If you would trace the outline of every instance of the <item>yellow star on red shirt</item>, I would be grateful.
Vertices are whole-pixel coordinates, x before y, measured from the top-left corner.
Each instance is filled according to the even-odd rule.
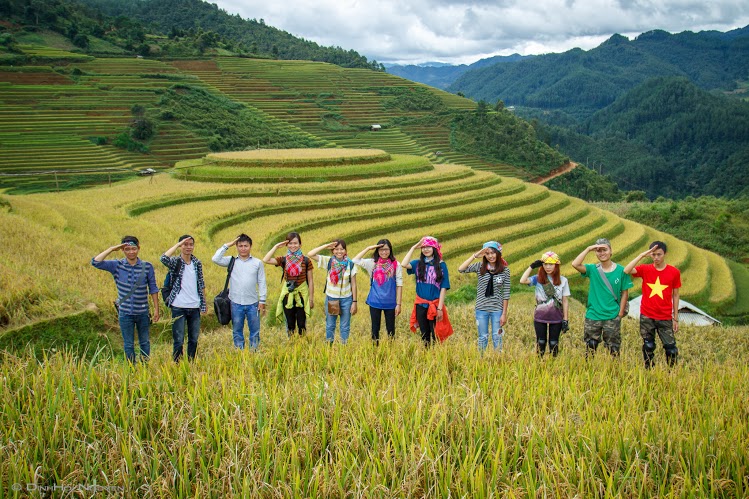
[[[668,285],[663,285],[660,283],[660,279],[659,275],[656,279],[655,283],[646,283],[651,289],[651,293],[649,299],[656,295],[657,295],[664,300],[663,291],[670,286]]]

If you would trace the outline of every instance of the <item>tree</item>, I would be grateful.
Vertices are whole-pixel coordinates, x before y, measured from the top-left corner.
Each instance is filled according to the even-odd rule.
[[[88,49],[90,45],[90,41],[88,37],[86,35],[79,33],[72,39],[72,43],[76,46],[84,49]]]

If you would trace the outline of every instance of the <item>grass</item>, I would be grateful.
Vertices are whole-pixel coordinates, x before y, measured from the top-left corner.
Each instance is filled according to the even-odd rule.
[[[425,351],[416,336],[405,332],[405,318],[399,317],[396,340],[373,347],[369,341],[365,314],[355,317],[349,346],[323,347],[323,329],[318,322],[305,338],[288,341],[281,329],[264,326],[259,353],[231,351],[228,328],[202,333],[197,362],[173,365],[169,343],[153,345],[150,365],[130,368],[120,359],[99,358],[82,362],[65,353],[50,355],[41,365],[28,357],[6,355],[0,363],[0,376],[5,388],[0,394],[0,423],[6,429],[0,467],[3,482],[53,487],[96,483],[126,495],[187,497],[221,495],[319,497],[355,495],[385,497],[463,496],[478,497],[545,495],[572,497],[658,496],[745,497],[749,436],[745,422],[749,376],[745,328],[725,328],[714,338],[686,327],[680,338],[681,363],[671,371],[663,366],[661,350],[655,370],[642,369],[636,323],[625,320],[622,357],[614,362],[605,354],[585,362],[581,338],[581,306],[575,302],[572,332],[562,338],[560,358],[539,360],[533,352],[530,293],[516,293],[511,300],[512,312],[503,354],[477,352],[471,305],[450,308],[458,332],[443,345]]]

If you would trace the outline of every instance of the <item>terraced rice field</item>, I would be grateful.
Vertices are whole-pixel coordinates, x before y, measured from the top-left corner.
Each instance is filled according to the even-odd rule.
[[[264,114],[276,126],[305,133],[344,148],[378,148],[393,154],[421,155],[436,163],[462,164],[504,175],[528,179],[524,171],[508,165],[495,164],[450,150],[448,128],[440,124],[402,127],[391,123],[395,118],[417,118],[425,116],[429,111],[403,111],[386,107],[393,89],[418,90],[428,89],[443,105],[453,109],[471,109],[476,105],[472,101],[383,73],[343,68],[329,64],[300,61],[255,60],[231,57],[194,61],[164,61],[127,57],[94,58],[51,47],[25,45],[22,50],[58,66],[29,66],[25,68],[0,68],[0,187],[27,187],[38,190],[55,189],[68,184],[111,181],[114,172],[119,178],[145,168],[166,168],[181,160],[201,158],[208,150],[207,139],[196,135],[177,122],[161,122],[155,137],[148,142],[149,154],[134,153],[96,145],[89,137],[112,137],[125,130],[131,119],[130,110],[136,104],[155,111],[160,93],[175,84],[196,86],[246,104]],[[371,124],[383,124],[383,129],[375,133],[369,130]]]
[[[81,257],[69,271],[82,274],[82,288],[92,288],[95,301],[106,308],[109,288],[89,275],[87,256],[125,233],[136,233],[143,239],[145,256],[153,260],[183,232],[196,235],[199,256],[206,259],[217,246],[244,231],[253,236],[255,255],[262,255],[289,231],[301,231],[305,248],[311,248],[338,237],[348,241],[351,254],[383,237],[389,237],[399,258],[423,235],[430,234],[442,240],[455,290],[472,280],[454,272],[460,262],[491,238],[502,242],[514,279],[543,252],[552,248],[560,254],[572,285],[582,291],[587,284],[568,266],[571,259],[599,236],[612,240],[615,260],[624,265],[654,238],[668,242],[671,262],[683,270],[683,297],[709,309],[733,303],[736,293],[731,272],[723,259],[681,241],[540,186],[457,165],[430,164],[422,157],[393,155],[371,150],[359,151],[359,159],[383,156],[381,161],[355,165],[301,166],[273,166],[280,158],[267,158],[267,166],[213,166],[213,182],[184,182],[180,176],[162,177],[153,185],[147,180],[77,192],[8,197],[14,214],[2,216],[4,225],[15,219],[50,234],[53,248],[74,246]],[[27,268],[16,258],[26,242],[17,241],[3,249],[3,256],[16,269]],[[81,293],[65,287],[64,279],[55,288],[56,295],[74,309]],[[221,270],[208,265],[205,273],[214,288],[221,280]],[[239,177],[221,178],[231,169],[259,174],[251,179]],[[341,150],[322,149],[319,156],[302,158],[314,162]],[[360,175],[341,181],[335,175],[359,170]],[[305,182],[304,171],[313,171],[320,182]],[[279,291],[276,278],[269,279],[271,297]],[[47,269],[28,268],[29,275],[44,275]],[[414,299],[412,287],[406,287],[404,300]],[[401,165],[409,163],[420,167],[404,172]],[[302,161],[289,156],[288,162]]]
[[[133,172],[145,168],[165,168],[182,159],[201,157],[208,151],[205,139],[199,138],[172,124],[163,127],[151,142],[151,154],[134,153],[107,145],[97,145],[93,139],[103,137],[110,139],[126,129],[132,117],[130,110],[135,104],[153,108],[159,91],[173,84],[174,80],[143,77],[155,74],[177,73],[176,69],[164,63],[139,59],[95,59],[87,57],[85,61],[73,63],[67,71],[74,67],[82,71],[84,75],[77,77],[61,74],[50,67],[31,67],[29,72],[0,70],[0,187],[48,190],[86,178],[94,182],[105,183],[113,177],[133,176]],[[200,84],[194,76],[181,75],[194,84]]]

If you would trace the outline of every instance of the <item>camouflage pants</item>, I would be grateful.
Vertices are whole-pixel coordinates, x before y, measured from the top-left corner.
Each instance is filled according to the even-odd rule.
[[[657,320],[641,315],[640,320],[640,333],[644,343],[654,343],[656,331],[664,347],[674,345],[676,345],[676,341],[673,329],[673,320]]]
[[[643,340],[643,356],[646,368],[651,368],[654,360],[656,347],[655,338],[656,331],[663,344],[668,365],[671,366],[675,365],[678,355],[672,320],[657,320],[641,315],[640,320],[640,333]]]
[[[592,320],[586,318],[584,324],[584,340],[586,345],[590,345],[592,340],[596,345],[600,343],[602,338],[604,343],[611,353],[615,354],[619,352],[621,345],[621,319],[617,318],[609,320]]]

